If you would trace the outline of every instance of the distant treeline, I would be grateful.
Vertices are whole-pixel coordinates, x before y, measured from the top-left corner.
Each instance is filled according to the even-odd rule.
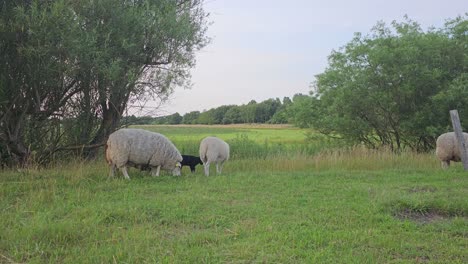
[[[201,112],[199,111],[193,111],[183,115],[176,113],[170,115],[158,117],[142,116],[143,117],[129,116],[125,117],[122,121],[125,125],[134,124],[210,124],[228,124],[251,123],[260,123],[283,124],[292,122],[287,113],[291,106],[302,97],[307,97],[306,95],[296,94],[292,100],[288,97],[284,97],[282,101],[279,98],[266,100],[259,103],[252,99],[248,104],[238,105],[224,105]]]

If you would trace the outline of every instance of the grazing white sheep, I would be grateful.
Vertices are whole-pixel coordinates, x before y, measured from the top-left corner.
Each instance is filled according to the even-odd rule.
[[[126,179],[130,179],[128,175],[126,167],[131,166],[141,169],[144,168],[150,168],[152,176],[159,176],[160,169],[171,171],[174,176],[179,176],[180,172],[182,157],[180,153],[171,141],[162,134],[152,132],[140,129],[120,129],[110,135],[106,145],[106,159],[110,167],[110,177],[114,176],[116,168],[120,169]]]
[[[436,145],[436,155],[441,162],[442,168],[447,169],[450,165],[450,161],[454,161],[457,162],[461,161],[461,156],[458,142],[456,136],[454,132],[449,132],[441,135],[437,138]],[[468,133],[463,133],[465,141],[465,145],[468,145]]]
[[[229,145],[224,141],[216,137],[206,137],[201,141],[200,145],[199,154],[204,166],[205,175],[209,177],[209,169],[211,163],[216,163],[216,169],[218,174],[222,172],[222,168],[225,161],[229,160]]]

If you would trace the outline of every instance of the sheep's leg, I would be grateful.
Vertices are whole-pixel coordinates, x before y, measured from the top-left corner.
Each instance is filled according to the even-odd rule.
[[[450,161],[449,160],[447,161],[441,161],[441,165],[443,169],[448,169],[450,165]]]
[[[153,166],[151,169],[151,175],[154,177],[158,177],[159,175],[161,166],[160,165],[156,167],[156,168],[155,170]]]
[[[218,173],[221,174],[222,173],[222,169],[223,167],[224,161],[220,161],[222,162],[219,162],[219,169]]]
[[[204,166],[205,175],[208,176],[209,176],[209,168],[210,164],[211,163],[207,162],[203,164]]]
[[[191,166],[190,169],[192,173],[195,173],[195,166]]]
[[[115,177],[116,165],[114,164],[110,164],[109,167],[110,171],[109,172],[109,178],[113,178]]]
[[[127,167],[125,166],[121,167],[120,169],[122,172],[125,178],[125,179],[130,180],[130,178],[127,171]]]

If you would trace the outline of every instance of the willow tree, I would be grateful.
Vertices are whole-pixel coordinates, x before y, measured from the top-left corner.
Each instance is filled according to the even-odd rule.
[[[58,1],[53,4],[46,2],[16,1],[5,1],[0,7],[0,32],[3,32],[0,45],[0,144],[3,157],[8,156],[15,162],[23,164],[28,160],[31,152],[38,148],[37,144],[54,134],[51,130],[56,127],[55,122],[60,115],[60,109],[80,90],[73,76],[74,66],[74,59],[71,51],[75,44],[72,35],[78,33],[73,12],[67,8],[64,1]],[[47,128],[40,126],[42,124],[47,124]]]
[[[59,150],[101,145],[110,133],[117,128],[122,115],[130,104],[141,104],[151,99],[165,99],[176,87],[189,85],[190,69],[195,65],[195,53],[207,43],[206,33],[207,18],[200,0],[141,0],[127,1],[105,0],[61,0],[57,1],[9,1],[1,6],[0,31],[8,33],[0,41],[0,49],[2,60],[0,76],[0,140],[5,152],[23,164],[33,152],[38,160],[45,160],[53,153]],[[91,151],[86,153],[92,157],[96,151]]]

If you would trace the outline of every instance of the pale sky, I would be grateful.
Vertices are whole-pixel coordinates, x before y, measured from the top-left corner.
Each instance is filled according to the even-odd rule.
[[[205,0],[205,10],[210,14],[209,19],[212,23],[208,30],[208,35],[213,41],[197,54],[197,65],[192,71],[192,88],[189,90],[181,88],[176,89],[170,100],[157,111],[157,115],[165,115],[178,112],[182,115],[191,111],[201,111],[227,104],[243,105],[253,99],[258,102],[271,98],[291,97],[297,93],[309,93],[315,75],[323,72],[328,64],[327,59],[333,49],[337,50],[351,40],[355,32],[368,33],[378,21],[383,21],[388,25],[394,20],[403,21],[405,13],[411,19],[421,24],[424,30],[431,26],[441,27],[447,19],[468,13],[468,1],[456,0],[437,1],[433,0],[361,0],[329,0],[325,1],[307,0]]]

